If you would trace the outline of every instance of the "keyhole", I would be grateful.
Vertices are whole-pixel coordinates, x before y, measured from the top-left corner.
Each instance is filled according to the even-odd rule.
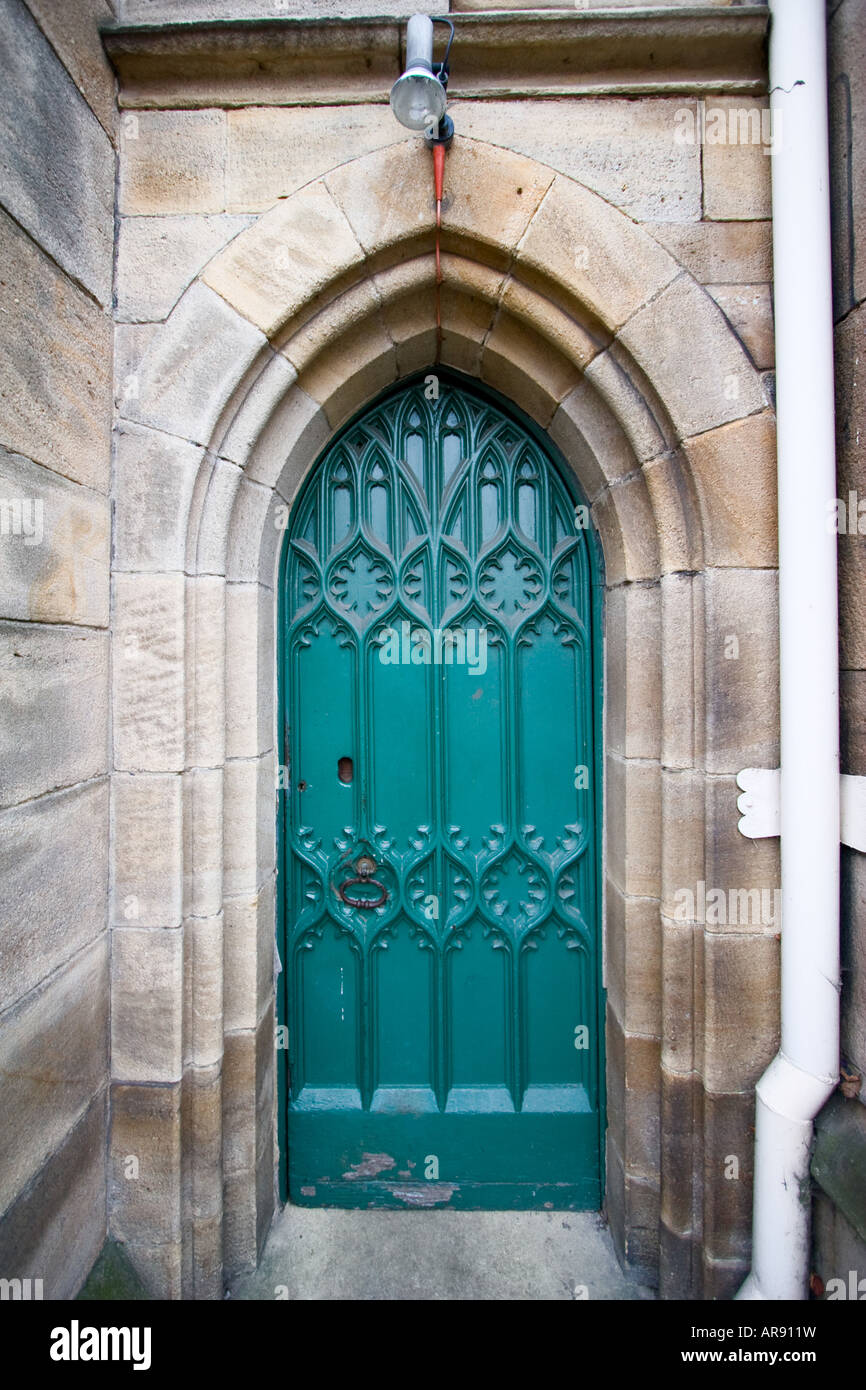
[[[350,784],[353,780],[353,761],[351,757],[345,756],[338,759],[338,776],[341,783]]]

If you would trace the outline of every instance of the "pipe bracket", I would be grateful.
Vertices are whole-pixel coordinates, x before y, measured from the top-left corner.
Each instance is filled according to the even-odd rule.
[[[737,774],[736,780],[742,794],[737,798],[737,806],[742,815],[737,828],[745,838],[756,839],[780,836],[780,799],[781,769],[746,768]],[[841,844],[866,853],[866,776],[840,774]]]

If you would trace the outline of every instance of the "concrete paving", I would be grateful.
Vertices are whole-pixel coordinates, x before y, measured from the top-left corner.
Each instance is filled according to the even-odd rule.
[[[655,1292],[626,1278],[618,1265],[607,1226],[597,1212],[560,1212],[357,1211],[287,1206],[275,1219],[257,1272],[236,1280],[227,1297],[248,1300],[520,1300],[638,1300],[655,1298]]]

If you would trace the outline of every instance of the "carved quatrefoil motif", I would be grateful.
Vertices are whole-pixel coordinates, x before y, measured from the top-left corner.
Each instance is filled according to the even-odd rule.
[[[492,557],[481,572],[479,588],[484,601],[493,609],[509,619],[532,606],[537,601],[542,589],[542,579],[538,567],[529,557],[508,549]]]
[[[330,591],[337,603],[348,611],[356,613],[362,620],[372,612],[382,608],[393,593],[393,582],[387,566],[384,562],[370,555],[364,550],[360,550],[336,566],[331,576]]]

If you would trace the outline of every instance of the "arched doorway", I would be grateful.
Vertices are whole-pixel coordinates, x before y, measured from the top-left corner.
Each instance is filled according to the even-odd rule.
[[[340,432],[319,461],[293,509],[280,572],[280,726],[284,731],[278,879],[281,1019],[287,1031],[279,1113],[289,1198],[299,1203],[354,1206],[448,1205],[467,1208],[598,1207],[602,1192],[603,1066],[600,953],[600,674],[598,557],[585,506],[542,432],[501,399],[454,373],[436,372],[393,388]]]

